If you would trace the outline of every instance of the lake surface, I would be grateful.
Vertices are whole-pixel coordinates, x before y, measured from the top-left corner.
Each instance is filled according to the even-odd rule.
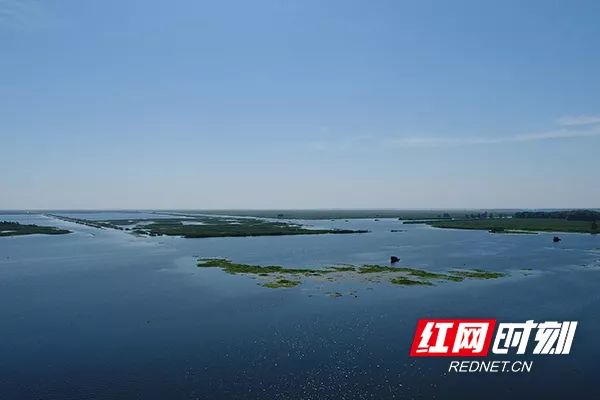
[[[396,219],[335,221],[305,220],[296,222],[316,227],[371,230],[366,234],[193,239],[170,237],[138,237],[119,231],[89,227],[34,214],[0,215],[0,219],[66,228],[75,232],[68,235],[38,235],[0,238],[0,399],[313,399],[462,398],[567,398],[577,393],[584,398],[600,398],[596,369],[600,350],[600,235],[561,234],[561,243],[552,243],[553,234],[521,235],[490,234],[483,231],[447,230],[402,223]],[[534,362],[531,374],[459,374],[447,372],[449,359],[417,359],[407,357],[417,319],[424,318],[495,318],[503,322],[579,320],[570,356],[522,356]],[[196,268],[196,257],[225,257],[241,263],[274,264],[295,267],[322,267],[334,264],[386,264],[392,254],[401,258],[400,265],[444,272],[452,268],[479,268],[510,273],[508,278],[485,281],[446,282],[432,287],[408,287],[343,280],[335,282],[309,281],[293,289],[267,289],[248,276],[232,276],[214,268]],[[139,213],[109,213],[111,218],[140,218]],[[70,212],[68,216],[87,219],[89,215]],[[342,297],[330,297],[327,292],[342,292]],[[94,219],[106,219],[106,213],[96,213]]]

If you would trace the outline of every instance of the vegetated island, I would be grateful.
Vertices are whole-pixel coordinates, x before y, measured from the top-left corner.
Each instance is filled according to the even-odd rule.
[[[425,220],[420,222],[439,228],[469,229],[480,230],[487,230],[493,233],[511,233],[520,234],[533,233],[537,231],[542,232],[564,232],[587,233],[595,234],[600,233],[600,212],[591,210],[571,210],[567,211],[533,212],[529,211],[517,212],[510,218],[504,217],[500,218],[491,214],[486,213],[473,216],[468,215],[460,219],[442,220]],[[409,223],[415,223],[413,220]]]
[[[253,236],[311,235],[318,234],[343,234],[366,233],[370,231],[366,230],[336,229],[314,229],[291,223],[278,221],[271,221],[255,218],[218,217],[214,216],[183,216],[174,218],[138,219],[121,219],[97,221],[50,214],[51,216],[62,220],[81,224],[102,229],[107,228],[128,231],[134,234],[152,236],[180,236],[186,238],[242,237]]]
[[[54,227],[48,226],[40,226],[33,224],[21,224],[17,222],[4,221],[0,221],[0,237],[15,236],[27,235],[36,234],[46,234],[51,235],[66,234],[71,233],[71,231]]]
[[[329,282],[341,279],[362,278],[369,282],[379,282],[386,280],[395,285],[412,286],[433,286],[436,281],[460,282],[466,279],[493,279],[503,277],[505,273],[488,271],[481,269],[455,269],[445,273],[432,272],[415,268],[378,265],[370,264],[359,266],[350,265],[334,266],[319,269],[305,268],[289,268],[275,265],[265,266],[235,263],[225,258],[200,258],[197,262],[197,267],[210,268],[219,268],[228,274],[240,274],[253,276],[263,281],[262,286],[270,288],[288,288],[298,286],[301,282],[301,278],[317,279],[324,276]]]

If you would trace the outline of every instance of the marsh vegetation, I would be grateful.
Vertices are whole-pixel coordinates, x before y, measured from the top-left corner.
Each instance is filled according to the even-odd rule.
[[[348,265],[340,266],[333,266],[322,268],[288,268],[276,265],[267,265],[263,266],[257,265],[236,263],[224,258],[200,258],[197,263],[197,267],[212,268],[220,268],[225,272],[233,275],[242,274],[269,279],[261,285],[269,288],[294,287],[300,284],[299,276],[316,279],[327,275],[327,281],[369,277],[368,281],[373,283],[375,277],[379,280],[387,280],[394,285],[418,285],[433,286],[435,282],[447,281],[454,282],[460,282],[466,279],[493,279],[503,277],[505,273],[487,271],[480,269],[463,270],[456,269],[445,273],[433,272],[421,269],[405,267],[399,267],[371,264],[359,266]]]

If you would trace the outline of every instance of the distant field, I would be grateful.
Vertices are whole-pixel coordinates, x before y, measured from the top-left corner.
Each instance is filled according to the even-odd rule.
[[[483,212],[511,216],[516,210],[477,210],[471,209],[455,210],[405,210],[373,209],[335,210],[331,209],[303,210],[224,210],[178,210],[173,212],[189,214],[225,215],[268,218],[297,219],[345,219],[368,218],[398,218],[406,220],[440,218],[463,218],[467,215],[478,215]]]
[[[593,233],[598,233],[592,230],[592,223],[589,221],[574,221],[557,219],[511,218],[504,218],[502,219],[486,219],[430,221],[425,223],[434,227],[443,228],[469,229],[482,230],[494,230],[498,232],[516,230],[531,231],[568,232]]]

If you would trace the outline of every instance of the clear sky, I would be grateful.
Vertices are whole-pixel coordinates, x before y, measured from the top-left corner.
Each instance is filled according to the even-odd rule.
[[[315,1],[164,1],[142,0],[64,1],[0,0],[0,208],[326,208],[600,207],[600,2],[596,1]]]

